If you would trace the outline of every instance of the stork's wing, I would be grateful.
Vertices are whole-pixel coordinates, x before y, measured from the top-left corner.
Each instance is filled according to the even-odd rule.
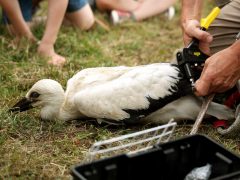
[[[165,98],[171,96],[175,92],[179,90],[177,86],[180,80],[178,68],[169,64],[165,63],[160,64],[155,64],[144,66],[139,66],[135,68],[130,69],[117,78],[106,81],[100,84],[95,84],[94,86],[90,86],[83,89],[76,94],[75,93],[74,100],[75,104],[80,112],[89,117],[104,119],[109,119],[118,121],[127,119],[131,118],[132,114],[136,114],[137,113],[140,118],[141,114],[141,111],[148,111],[151,103],[155,103],[161,101],[165,102]]]

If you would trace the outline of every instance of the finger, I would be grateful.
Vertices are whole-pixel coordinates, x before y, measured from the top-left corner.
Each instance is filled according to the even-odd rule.
[[[196,90],[195,94],[198,96],[204,96],[209,94],[211,92],[209,92],[211,85],[210,83],[206,83],[206,81],[202,80],[197,80],[195,86]]]
[[[185,34],[184,33],[183,39],[184,45],[187,46],[192,40],[192,38]]]
[[[196,38],[201,41],[205,42],[206,43],[211,43],[213,39],[213,38],[210,33],[204,31],[199,29],[192,29],[191,34],[190,32],[191,36],[192,36]]]
[[[209,43],[204,42],[200,42],[199,45],[200,50],[206,54],[210,56],[211,54],[210,50]]]
[[[210,43],[211,41],[212,43],[212,39],[213,39],[210,33],[207,32],[200,29],[200,25],[198,21],[190,21],[192,22],[188,24],[186,28],[186,31],[189,33],[187,33],[190,37],[194,37],[202,41]]]

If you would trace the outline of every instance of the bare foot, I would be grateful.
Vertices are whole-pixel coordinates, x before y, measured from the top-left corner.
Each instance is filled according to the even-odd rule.
[[[60,55],[55,53],[55,54],[50,57],[52,59],[48,61],[48,65],[49,64],[56,66],[61,67],[65,64],[66,60],[63,56]]]
[[[38,53],[43,56],[49,58],[48,63],[49,64],[56,66],[61,67],[65,64],[66,60],[64,57],[58,54],[54,51],[54,49],[53,45],[43,44],[45,43],[40,43],[38,49]]]

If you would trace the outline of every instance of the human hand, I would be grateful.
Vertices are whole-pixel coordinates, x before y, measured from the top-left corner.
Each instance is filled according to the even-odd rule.
[[[230,47],[219,52],[213,55],[206,60],[201,76],[196,82],[195,86],[196,90],[196,95],[200,96],[204,96],[213,93],[217,93],[224,92],[234,86],[240,78],[240,62],[239,49],[235,49],[232,45]]]
[[[213,38],[209,33],[200,29],[200,25],[199,21],[198,21],[194,19],[190,19],[192,20],[187,20],[182,24],[183,30],[183,39],[185,46],[186,46],[191,42],[193,38],[195,38],[199,40],[199,48],[206,54],[210,55],[210,51],[209,44],[212,42]]]

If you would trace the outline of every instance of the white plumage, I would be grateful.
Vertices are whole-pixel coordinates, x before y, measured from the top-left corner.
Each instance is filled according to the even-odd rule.
[[[22,102],[15,105],[13,111],[17,110],[22,111],[27,110],[30,106],[34,107],[41,106],[41,118],[46,119],[57,119],[66,120],[86,118],[87,117],[105,121],[111,123],[117,123],[121,122],[128,123],[136,123],[142,121],[158,123],[164,123],[168,121],[172,118],[176,120],[190,119],[194,121],[201,107],[201,99],[196,97],[190,93],[191,91],[189,83],[183,79],[177,66],[166,63],[157,63],[148,65],[131,67],[122,66],[116,67],[102,67],[85,69],[79,72],[70,79],[67,83],[67,87],[65,93],[61,85],[56,81],[48,79],[44,79],[36,82],[26,95],[24,102],[26,103],[22,107]],[[207,113],[221,119],[233,119],[234,117],[232,110],[223,105],[212,103]]]

